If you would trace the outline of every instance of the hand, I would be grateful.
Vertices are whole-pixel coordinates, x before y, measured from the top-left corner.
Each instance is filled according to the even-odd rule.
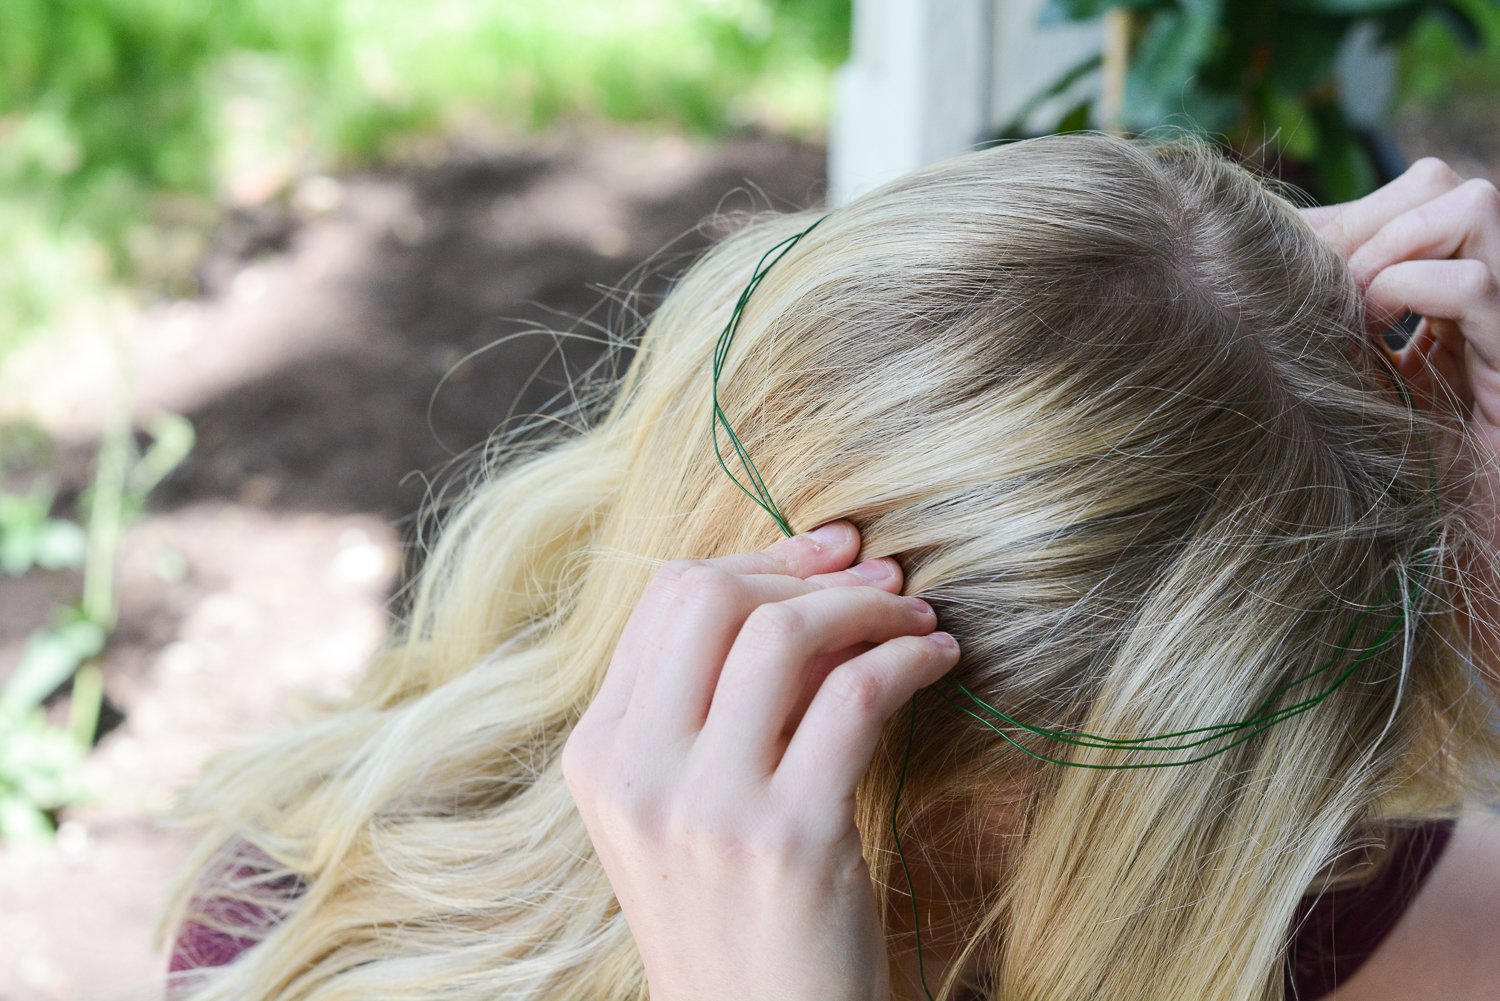
[[[1459,614],[1476,655],[1488,665],[1500,686],[1500,596],[1492,592],[1500,548],[1500,191],[1487,179],[1463,179],[1438,158],[1419,159],[1402,176],[1355,202],[1301,210],[1317,231],[1345,256],[1357,285],[1363,290],[1374,333],[1411,310],[1423,317],[1407,345],[1391,358],[1422,404],[1468,425],[1482,449],[1472,496],[1490,529],[1483,552],[1466,554],[1466,568],[1483,591],[1459,596]]]
[[[654,1001],[883,1001],[890,996],[885,940],[854,814],[854,796],[884,724],[913,693],[950,670],[959,653],[926,605],[899,595],[903,573],[892,559],[869,560],[845,571],[860,547],[858,532],[849,522],[833,522],[812,533],[781,540],[766,550],[707,560],[668,562],[654,578],[627,623],[601,688],[563,747],[562,771],[638,947]]]
[[[1400,319],[1409,309],[1423,318],[1406,346],[1392,356],[1402,376],[1430,406],[1445,398],[1461,416],[1472,419],[1475,432],[1500,456],[1500,192],[1488,179],[1463,179],[1437,157],[1419,159],[1402,176],[1355,202],[1299,210],[1345,258],[1364,296],[1373,333]]]

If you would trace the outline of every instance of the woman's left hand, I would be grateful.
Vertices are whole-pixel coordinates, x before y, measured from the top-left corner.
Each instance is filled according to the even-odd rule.
[[[1500,189],[1483,178],[1464,179],[1437,157],[1419,159],[1398,178],[1358,200],[1344,204],[1300,210],[1322,237],[1341,251],[1365,299],[1373,337],[1410,311],[1423,317],[1406,346],[1391,355],[1398,370],[1425,406],[1466,422],[1484,449],[1470,500],[1480,504],[1490,526],[1487,553],[1479,554],[1500,565]],[[1472,635],[1477,653],[1491,664],[1500,680],[1500,595],[1489,595],[1465,611],[1480,631]]]
[[[1489,179],[1464,179],[1438,158],[1426,156],[1399,177],[1361,199],[1349,203],[1300,210],[1322,236],[1342,253],[1365,297],[1373,334],[1399,320],[1408,309],[1423,318],[1407,345],[1393,356],[1401,375],[1433,404],[1445,394],[1438,378],[1453,392],[1450,398],[1500,460],[1500,192]]]

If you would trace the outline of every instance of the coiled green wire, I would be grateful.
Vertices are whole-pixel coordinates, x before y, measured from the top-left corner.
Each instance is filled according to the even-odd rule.
[[[1432,567],[1425,565],[1412,597],[1402,604],[1396,617],[1322,691],[1280,708],[1272,708],[1288,692],[1334,670],[1372,608],[1361,611],[1343,637],[1336,653],[1321,666],[1277,688],[1250,717],[1236,722],[1189,728],[1145,737],[1112,738],[1075,730],[1060,730],[1023,722],[996,708],[948,676],[940,680],[960,695],[957,700],[934,686],[933,691],[948,704],[986,726],[1022,753],[1041,761],[1062,766],[1102,770],[1182,767],[1218,756],[1280,722],[1308,710],[1326,699],[1396,634],[1420,599]],[[735,484],[775,520],[787,538],[796,534],[776,504],[754,464],[719,404],[717,390],[721,371],[747,302],[771,268],[826,218],[825,214],[805,229],[775,244],[763,254],[716,343],[712,366],[712,413],[710,436],[720,465]],[[1061,744],[1094,749],[1161,753],[1187,751],[1236,734],[1235,738],[1211,751],[1175,760],[1111,763],[1074,761],[1042,754],[1029,748],[995,724],[993,720]],[[916,716],[915,695],[910,705],[907,744],[891,813],[891,831],[911,898],[919,976],[928,1001],[933,1001],[923,968],[919,910],[910,870],[901,845],[897,819],[914,743]],[[728,466],[719,447],[717,429],[721,424],[752,485],[747,487]],[[1437,473],[1429,443],[1428,455],[1434,504],[1434,528],[1420,551],[1430,550],[1436,540],[1440,511]],[[1416,410],[1412,396],[1393,366],[1390,375],[1408,408]],[[1382,605],[1400,589],[1400,576],[1379,600]]]

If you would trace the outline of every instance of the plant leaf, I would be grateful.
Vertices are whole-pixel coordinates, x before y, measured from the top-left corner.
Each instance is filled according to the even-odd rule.
[[[23,651],[20,664],[0,695],[0,714],[21,714],[37,708],[47,696],[68,679],[82,662],[102,650],[106,634],[101,626],[89,620],[76,620],[58,626],[33,633]]]
[[[1411,33],[1418,22],[1427,11],[1427,6],[1423,4],[1396,8],[1376,14],[1372,19],[1377,28],[1375,40],[1375,45],[1389,45],[1398,43]]]
[[[1093,99],[1084,99],[1075,105],[1064,114],[1057,125],[1056,132],[1060,134],[1085,130],[1090,127],[1090,113],[1093,103]]]
[[[1289,96],[1268,89],[1264,95],[1263,113],[1268,139],[1273,139],[1286,154],[1305,163],[1311,162],[1317,155],[1320,147],[1320,135],[1314,117],[1301,103]]]
[[[1316,16],[1285,18],[1285,31],[1273,44],[1266,82],[1281,95],[1297,97],[1329,81],[1334,76],[1337,54],[1352,25],[1345,20]]]
[[[1438,3],[1433,9],[1434,17],[1446,26],[1457,41],[1463,46],[1471,51],[1479,50],[1484,41],[1484,31],[1480,23],[1467,11],[1452,3]]]
[[[39,537],[48,519],[53,493],[49,485],[39,481],[26,495],[0,493],[0,570],[12,575],[23,574],[35,565]]]
[[[1181,6],[1161,11],[1152,18],[1135,50],[1126,81],[1125,118],[1127,126],[1140,130],[1148,128],[1184,108],[1183,94],[1190,89],[1201,65],[1210,57],[1217,43],[1221,24],[1222,0],[1183,0]]]
[[[1064,92],[1076,82],[1099,68],[1102,62],[1102,55],[1095,53],[1086,57],[1072,67],[1051,84],[1028,99],[1007,122],[994,132],[994,137],[1002,139],[1020,136],[1027,120],[1041,104],[1055,96]]]
[[[142,500],[187,457],[195,442],[195,430],[190,420],[177,414],[163,413],[151,421],[147,429],[153,440],[129,472],[127,482],[128,491]]]
[[[87,537],[81,526],[69,521],[58,519],[49,519],[42,527],[36,538],[34,558],[37,565],[49,570],[80,567],[83,562],[87,548]]]
[[[0,798],[0,842],[10,845],[38,845],[50,843],[54,833],[51,823],[42,811],[19,796],[12,795]]]
[[[1358,199],[1377,187],[1377,175],[1369,154],[1341,110],[1330,105],[1321,105],[1314,109],[1315,119],[1321,138],[1320,153],[1315,163],[1315,172],[1322,190],[1318,193],[1324,203],[1330,204]]]
[[[35,710],[18,719],[10,718],[0,736],[0,770],[11,793],[42,809],[56,809],[79,798],[83,791],[81,767],[84,759],[84,750],[66,729],[49,724],[41,711]]]

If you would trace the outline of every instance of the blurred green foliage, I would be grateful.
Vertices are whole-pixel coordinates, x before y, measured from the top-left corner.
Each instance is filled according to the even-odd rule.
[[[22,333],[53,323],[81,292],[113,280],[150,278],[150,223],[183,211],[182,196],[221,197],[231,173],[244,168],[246,140],[268,157],[295,157],[302,166],[370,161],[403,139],[479,122],[538,129],[572,117],[665,122],[696,132],[713,132],[758,122],[791,132],[819,131],[827,113],[828,75],[847,55],[851,0],[432,0],[417,5],[361,0],[5,0],[0,5],[0,255],[11,265],[0,271],[0,358]]]
[[[44,841],[51,837],[54,812],[87,796],[81,765],[96,737],[104,696],[98,659],[115,624],[119,602],[114,580],[124,526],[142,514],[148,494],[189,454],[195,437],[191,423],[180,415],[160,414],[147,423],[148,447],[139,450],[131,431],[128,407],[117,405],[101,445],[93,483],[80,495],[75,518],[61,517],[54,511],[54,488],[44,472],[32,479],[30,490],[0,492],[0,574],[16,576],[37,571],[73,571],[82,577],[78,600],[53,604],[50,622],[32,631],[16,665],[0,685],[0,844]],[[0,460],[38,473],[49,466],[51,443],[37,430],[16,424],[0,429]],[[70,693],[66,724],[51,723],[43,704],[64,685]]]
[[[1500,96],[1500,3],[1495,0],[1461,0],[1448,6],[1460,12],[1461,18],[1445,7],[1415,25],[1407,45],[1401,51],[1398,75],[1398,107],[1443,107],[1448,114],[1458,111],[1472,115],[1477,125],[1493,123],[1495,103]],[[1475,25],[1481,44],[1477,50],[1465,39],[1463,20]]]
[[[1063,112],[1053,131],[1117,124],[1132,134],[1147,133],[1165,124],[1182,125],[1213,137],[1243,158],[1261,164],[1286,156],[1303,170],[1302,182],[1325,203],[1361,197],[1380,184],[1375,153],[1350,118],[1337,79],[1337,61],[1346,42],[1360,30],[1372,29],[1373,41],[1399,55],[1398,96],[1410,104],[1417,89],[1432,103],[1466,84],[1494,92],[1500,81],[1500,4],[1495,0],[1046,0],[1039,23],[1086,20],[1113,14],[1130,38],[1122,104],[1114,122],[1097,121],[1093,95]],[[1000,129],[1000,137],[1020,134],[1024,121],[1040,101],[1066,92],[1077,79],[1103,68],[1101,57],[1091,56],[1036,93],[1013,120]]]

